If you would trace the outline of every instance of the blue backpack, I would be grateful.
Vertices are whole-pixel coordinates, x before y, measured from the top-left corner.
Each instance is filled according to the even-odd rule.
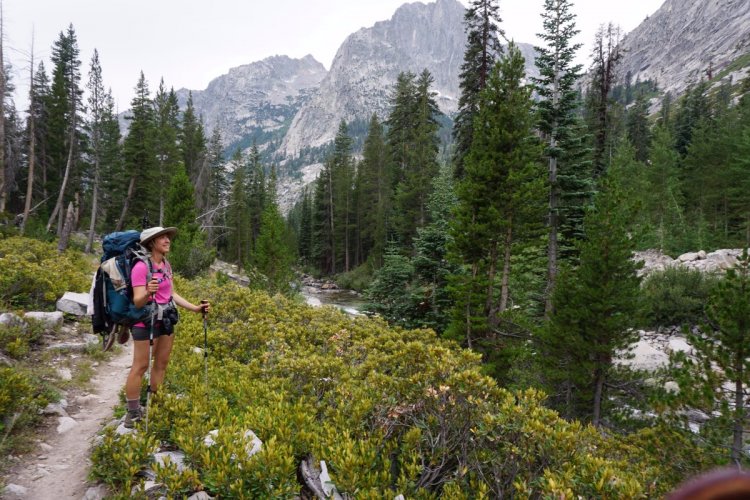
[[[152,308],[148,306],[137,308],[133,302],[133,294],[131,276],[133,266],[139,261],[144,262],[148,268],[147,281],[151,280],[152,266],[148,253],[140,244],[140,232],[133,230],[110,233],[104,237],[102,243],[103,253],[92,291],[94,311],[92,318],[92,325],[94,332],[105,336],[113,332],[117,325],[131,326],[136,323],[148,319]]]

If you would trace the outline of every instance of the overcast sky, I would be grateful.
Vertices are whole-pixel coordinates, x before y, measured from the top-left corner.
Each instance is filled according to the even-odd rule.
[[[404,0],[56,0],[0,0],[3,4],[5,57],[13,66],[11,75],[18,89],[15,100],[19,108],[25,109],[33,31],[35,65],[43,58],[49,75],[52,69],[49,59],[53,43],[72,22],[78,39],[83,78],[85,84],[94,47],[98,50],[105,83],[112,91],[120,110],[128,109],[141,69],[153,92],[163,76],[167,87],[203,90],[212,79],[228,72],[230,68],[260,60],[273,55],[287,55],[296,59],[311,54],[327,68],[345,37],[361,28],[389,18]],[[600,24],[612,21],[628,32],[657,10],[664,0],[574,0],[580,42],[585,44],[580,53],[581,62],[587,61],[595,31]],[[508,36],[519,42],[537,43],[535,34],[541,30],[541,11],[544,0],[500,0],[502,26]],[[467,6],[468,0],[459,0]]]

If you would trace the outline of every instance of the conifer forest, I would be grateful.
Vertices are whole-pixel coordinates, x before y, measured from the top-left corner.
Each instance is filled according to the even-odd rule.
[[[659,82],[635,80],[619,71],[621,33],[614,23],[599,28],[588,67],[577,63],[576,16],[571,0],[547,0],[539,22],[538,77],[527,77],[521,50],[505,38],[498,0],[470,0],[463,23],[466,34],[457,114],[448,117],[439,112],[430,72],[402,72],[389,92],[389,114],[373,114],[366,127],[341,121],[334,142],[323,150],[322,171],[287,208],[277,199],[287,163],[256,146],[226,151],[220,129],[207,130],[190,97],[182,108],[170,83],[133,75],[133,97],[123,119],[117,113],[97,51],[84,62],[73,24],[61,31],[47,61],[30,61],[28,109],[16,109],[9,70],[0,80],[0,304],[2,311],[48,304],[50,298],[17,285],[41,270],[10,263],[13,252],[34,254],[35,265],[56,267],[61,280],[86,287],[89,269],[75,270],[106,233],[157,225],[180,229],[169,257],[182,289],[210,295],[221,330],[212,342],[211,395],[201,398],[203,360],[178,344],[165,400],[157,402],[150,432],[123,438],[108,431],[93,456],[93,473],[126,499],[136,471],[153,443],[169,441],[190,456],[190,472],[160,467],[157,476],[175,498],[202,489],[223,498],[287,498],[299,490],[295,471],[301,456],[329,460],[337,489],[347,498],[546,498],[660,498],[691,477],[720,466],[748,467],[747,398],[750,382],[750,259],[745,251],[731,270],[718,274],[672,269],[644,274],[634,252],[654,249],[673,257],[698,250],[745,249],[750,245],[750,78],[735,82],[712,74],[691,83],[679,95],[661,91]],[[644,330],[681,332],[693,351],[672,353],[668,365],[650,373],[621,364]],[[332,281],[363,296],[363,314],[353,318],[327,308],[312,310],[298,298],[302,274]],[[0,418],[34,399],[24,371],[0,364]],[[249,424],[267,445],[261,460],[244,459],[242,440],[217,437],[223,448],[198,449],[206,432],[218,425],[235,434]],[[216,259],[236,265],[250,278],[250,290],[208,270]],[[24,356],[13,331],[0,330],[0,352],[15,359]],[[201,346],[204,333],[198,319],[186,318],[183,337]]]

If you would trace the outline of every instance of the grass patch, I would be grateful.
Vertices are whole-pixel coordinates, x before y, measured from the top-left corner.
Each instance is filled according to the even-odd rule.
[[[746,53],[732,61],[728,66],[723,69],[715,76],[714,80],[719,81],[731,73],[737,71],[746,67],[750,66],[750,53]]]

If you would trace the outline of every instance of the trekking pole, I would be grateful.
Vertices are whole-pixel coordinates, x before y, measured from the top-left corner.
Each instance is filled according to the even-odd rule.
[[[206,393],[208,396],[208,361],[207,338],[207,314],[205,306],[208,302],[207,300],[202,300],[200,301],[202,308],[202,315],[204,334],[204,355],[205,377],[205,381]]]
[[[148,366],[147,379],[146,409],[145,414],[145,432],[148,433],[148,424],[151,389],[152,353],[153,355],[154,335],[154,325],[156,318],[156,308],[155,293],[151,294],[152,307],[149,340]]]

